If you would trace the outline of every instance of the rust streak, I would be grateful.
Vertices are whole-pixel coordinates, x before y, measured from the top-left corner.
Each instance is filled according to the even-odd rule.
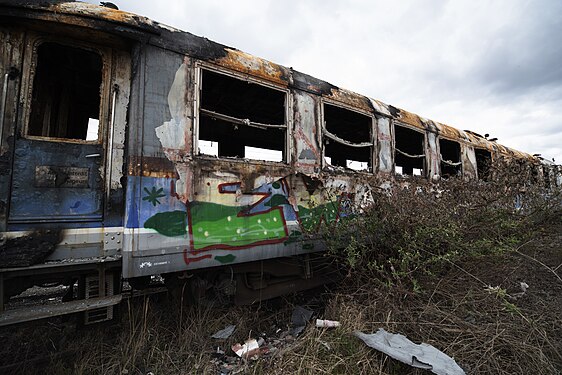
[[[286,72],[286,69],[281,66],[260,58],[251,55],[238,50],[226,49],[227,55],[215,61],[219,66],[257,77],[263,79],[274,82],[285,87],[288,87],[288,80]]]

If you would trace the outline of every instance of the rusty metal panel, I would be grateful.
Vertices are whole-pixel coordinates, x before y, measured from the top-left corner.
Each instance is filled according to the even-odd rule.
[[[279,65],[243,52],[235,49],[225,48],[226,56],[220,58],[213,61],[213,62],[222,67],[235,71],[273,82],[284,87],[288,87],[290,73],[288,69]]]
[[[373,113],[373,107],[370,99],[364,96],[348,90],[339,88],[337,89],[332,89],[329,95],[324,96],[329,99],[334,100],[347,105],[359,110],[369,113]]]
[[[427,130],[425,125],[418,115],[389,105],[389,110],[395,119],[396,119],[403,123],[423,131]]]

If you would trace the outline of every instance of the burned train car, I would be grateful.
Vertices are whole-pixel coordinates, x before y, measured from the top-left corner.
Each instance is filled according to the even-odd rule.
[[[53,1],[26,4],[0,4],[0,73],[2,78],[0,111],[0,325],[81,311],[86,323],[110,319],[120,298],[122,277],[138,288],[146,286],[153,275],[163,275],[170,286],[191,279],[195,293],[213,290],[243,304],[324,283],[330,279],[318,254],[323,248],[318,229],[349,214],[350,208],[368,205],[374,176],[392,181],[399,178],[425,178],[435,180],[448,175],[461,175],[468,179],[486,178],[489,163],[498,153],[539,163],[537,158],[502,146],[477,135],[444,125],[234,49],[127,12],[89,4]],[[64,296],[55,302],[21,309],[10,306],[10,299],[29,289],[48,285],[63,285]]]

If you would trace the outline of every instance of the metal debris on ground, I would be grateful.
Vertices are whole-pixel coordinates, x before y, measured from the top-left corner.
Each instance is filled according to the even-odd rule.
[[[403,335],[390,333],[381,328],[376,333],[372,334],[366,334],[355,330],[354,335],[360,339],[368,346],[389,355],[389,356],[413,367],[429,370],[438,375],[465,375],[464,370],[450,357],[431,345],[425,343],[415,344]]]
[[[229,325],[223,329],[218,331],[211,336],[211,338],[218,339],[226,339],[231,336],[234,331],[235,331],[236,325]]]
[[[316,327],[321,328],[332,328],[341,326],[339,321],[325,320],[317,319],[316,322]]]
[[[290,334],[296,337],[298,335],[303,331],[306,325],[313,315],[313,311],[309,310],[297,305],[294,309],[292,313],[291,326]]]

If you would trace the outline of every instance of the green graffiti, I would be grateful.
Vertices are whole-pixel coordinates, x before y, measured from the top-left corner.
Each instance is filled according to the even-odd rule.
[[[150,191],[145,187],[144,186],[144,190],[148,195],[142,198],[142,200],[147,201],[155,206],[158,204],[162,204],[161,203],[158,199],[159,198],[165,197],[165,195],[163,192],[163,188],[158,188],[160,189],[156,190],[156,187],[153,186],[151,191]]]
[[[276,181],[272,183],[272,187],[275,189],[279,189],[281,186],[281,184],[277,181]]]
[[[237,257],[232,254],[227,254],[229,255],[219,256],[215,256],[215,260],[223,264],[230,263],[232,263],[236,258]]]
[[[283,219],[283,213],[279,210],[274,210],[264,213],[253,215],[238,215],[241,211],[239,207],[225,206],[213,203],[198,202],[191,207],[192,230],[193,236],[194,249],[199,250],[211,246],[215,247],[229,246],[238,247],[249,246],[257,242],[283,239],[286,235],[285,225]]]
[[[171,237],[175,236],[179,236],[187,234],[187,216],[185,212],[181,211],[172,211],[170,212],[166,212],[158,213],[149,218],[144,224],[144,228],[153,229],[163,235]]]
[[[326,204],[320,205],[311,209],[299,206],[299,216],[302,226],[305,231],[313,231],[317,230],[321,223],[323,218],[324,224],[335,222],[338,216],[338,210],[336,202],[331,202]]]

